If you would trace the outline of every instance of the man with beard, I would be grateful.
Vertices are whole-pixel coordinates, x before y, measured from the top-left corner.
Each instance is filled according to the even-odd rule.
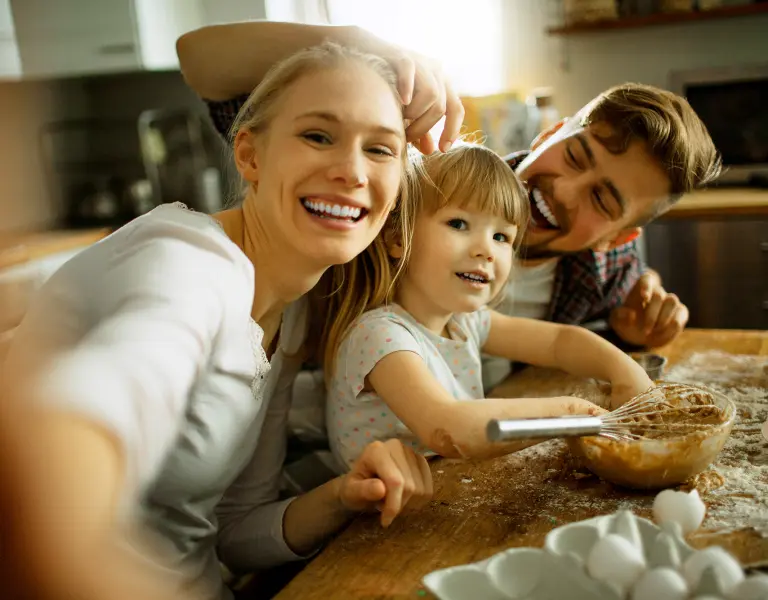
[[[681,196],[712,181],[720,173],[720,159],[707,130],[688,103],[675,94],[648,85],[626,83],[603,92],[572,117],[557,124],[534,140],[531,151],[512,154],[506,159],[528,188],[532,219],[520,246],[520,264],[512,275],[501,310],[509,314],[571,324],[607,320],[618,340],[634,346],[661,346],[673,340],[687,324],[688,310],[674,294],[666,293],[657,274],[642,265],[636,240],[643,226],[670,208]],[[499,383],[509,372],[509,364],[490,358],[484,365],[484,378],[487,389]]]

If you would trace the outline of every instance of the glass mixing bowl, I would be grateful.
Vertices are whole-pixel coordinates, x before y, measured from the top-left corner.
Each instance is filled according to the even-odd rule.
[[[702,392],[712,396],[714,404],[724,412],[723,421],[704,430],[686,434],[655,439],[644,439],[628,442],[618,442],[602,437],[573,438],[568,441],[571,451],[580,458],[588,469],[606,481],[633,489],[658,489],[678,485],[705,470],[715,459],[722,449],[730,434],[736,419],[736,406],[731,400],[721,393],[702,386],[685,385],[686,390]]]

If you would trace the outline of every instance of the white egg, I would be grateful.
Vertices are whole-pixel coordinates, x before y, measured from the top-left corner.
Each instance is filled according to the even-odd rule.
[[[672,568],[665,567],[650,570],[644,573],[633,587],[631,598],[633,600],[685,600],[688,596],[688,587],[686,582],[680,574]]]
[[[744,579],[744,574],[739,562],[723,549],[715,546],[694,553],[685,561],[682,571],[690,589],[695,590],[698,586],[703,573],[708,567],[712,567],[715,576],[723,591],[727,594]]]
[[[734,588],[729,596],[730,600],[765,600],[768,596],[768,575],[757,574],[747,578]]]
[[[621,510],[613,516],[609,532],[614,533],[623,537],[629,541],[632,545],[642,552],[643,548],[643,544],[636,518],[632,512],[628,510]]]
[[[596,542],[588,556],[586,565],[589,575],[597,580],[614,585],[624,592],[628,590],[645,570],[645,562],[642,552],[622,536],[615,534],[609,534]]]
[[[691,533],[697,530],[703,521],[707,507],[700,498],[696,489],[689,493],[672,490],[664,490],[655,497],[653,507],[654,518],[659,525],[670,521],[677,522],[681,527],[683,534]]]
[[[669,567],[673,569],[679,569],[681,562],[680,552],[676,542],[672,535],[665,531],[661,531],[656,537],[649,551],[648,560],[649,567],[653,568],[660,567]]]

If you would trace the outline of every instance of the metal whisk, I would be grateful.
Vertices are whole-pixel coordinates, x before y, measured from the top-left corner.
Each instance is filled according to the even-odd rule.
[[[490,441],[508,441],[568,437],[599,436],[622,442],[627,442],[656,437],[660,434],[685,434],[712,428],[714,424],[698,422],[696,417],[722,414],[713,397],[706,389],[683,384],[663,383],[633,398],[614,411],[597,416],[573,416],[504,420],[491,420],[487,427],[487,436]]]

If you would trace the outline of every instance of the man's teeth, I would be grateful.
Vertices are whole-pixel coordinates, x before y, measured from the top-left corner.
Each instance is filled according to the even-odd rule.
[[[482,283],[487,283],[488,279],[479,274],[471,273],[459,273],[459,276],[466,279]]]
[[[302,202],[304,206],[313,212],[320,215],[345,219],[357,220],[360,216],[362,212],[361,208],[357,207],[343,206],[326,202],[320,202],[307,199],[303,199]]]
[[[550,224],[554,227],[559,228],[559,224],[545,201],[541,192],[536,187],[532,191],[532,196],[538,209]]]

